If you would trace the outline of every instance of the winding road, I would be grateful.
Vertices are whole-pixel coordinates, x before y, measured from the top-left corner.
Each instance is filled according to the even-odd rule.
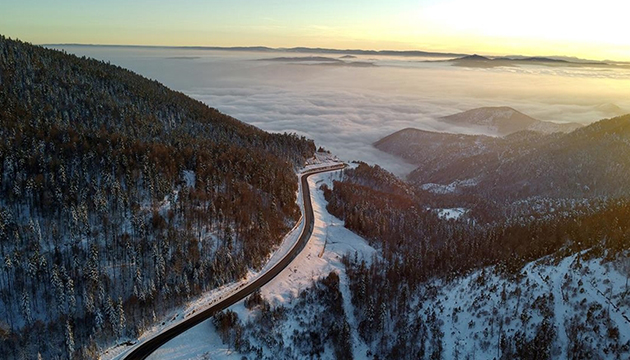
[[[308,183],[308,177],[312,175],[330,171],[340,170],[345,167],[345,163],[332,166],[310,170],[301,175],[301,186],[304,204],[304,217],[305,225],[297,241],[284,258],[262,275],[244,287],[208,308],[192,316],[178,324],[166,329],[153,337],[138,344],[126,355],[121,358],[125,360],[136,360],[145,359],[163,345],[180,334],[195,326],[246,297],[247,296],[270,281],[289,265],[292,261],[304,248],[312,234],[314,225],[314,216]]]

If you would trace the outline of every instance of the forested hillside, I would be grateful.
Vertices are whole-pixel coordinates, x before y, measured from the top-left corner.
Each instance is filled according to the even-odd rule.
[[[329,212],[344,220],[345,226],[365,238],[377,251],[367,258],[359,245],[341,258],[342,270],[299,291],[299,295],[285,304],[270,307],[259,294],[244,302],[246,310],[236,307],[215,321],[218,334],[229,349],[249,358],[288,358],[319,357],[326,359],[621,359],[630,356],[630,293],[628,286],[630,275],[630,202],[626,199],[557,200],[540,198],[510,206],[510,215],[483,220],[469,210],[454,219],[443,218],[428,200],[441,201],[415,189],[381,168],[361,163],[352,169],[346,169],[339,181],[319,183],[327,199]],[[344,242],[343,237],[325,235],[330,244]],[[222,358],[220,352],[207,352],[208,356]],[[449,201],[456,201],[452,193]]]
[[[294,171],[316,150],[312,141],[286,134],[268,134],[159,84],[116,66],[0,37],[0,258],[0,352],[6,359],[21,358],[95,358],[100,346],[135,337],[166,312],[192,296],[243,276],[248,268],[258,268],[299,215],[296,203],[297,179]]]
[[[627,259],[630,248],[630,202],[627,198],[609,199],[594,199],[578,202],[539,199],[528,204],[514,205],[509,216],[496,217],[490,221],[467,215],[455,220],[442,220],[419,193],[415,194],[381,168],[360,164],[356,169],[346,170],[343,181],[336,181],[332,189],[324,188],[329,212],[345,221],[345,226],[367,239],[382,254],[368,263],[350,254],[344,259],[361,340],[380,358],[397,359],[475,357],[475,353],[482,357],[537,359],[564,358],[582,358],[588,354],[597,354],[596,358],[624,358],[630,353],[629,325],[626,315],[629,310],[627,279],[630,275]],[[514,211],[528,207],[525,213]]]
[[[314,281],[311,287],[305,289],[287,306],[272,306],[257,292],[244,299],[244,307],[250,311],[249,320],[239,319],[238,314],[230,310],[215,316],[213,321],[223,342],[237,352],[256,359],[270,359],[274,358],[289,359],[319,358],[352,359],[352,340],[350,336],[350,327],[343,306],[343,296],[339,289],[340,281],[337,273],[331,272],[326,276]]]
[[[409,182],[424,190],[473,194],[496,201],[511,201],[539,196],[558,198],[594,198],[611,196],[616,197],[630,195],[630,187],[625,179],[630,178],[630,114],[620,117],[602,120],[567,134],[560,133],[544,135],[523,131],[503,137],[494,138],[485,136],[438,133],[409,129],[402,130],[382,139],[374,144],[377,148],[401,157],[419,167],[408,176]]]

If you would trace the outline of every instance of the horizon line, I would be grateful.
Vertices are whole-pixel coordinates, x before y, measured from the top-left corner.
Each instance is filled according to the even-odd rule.
[[[351,49],[300,46],[292,47],[273,47],[261,45],[243,46],[224,46],[202,45],[151,45],[129,44],[106,44],[84,43],[42,43],[37,45],[47,47],[76,46],[93,47],[130,48],[151,48],[174,49],[214,50],[235,51],[255,51],[282,52],[304,52],[325,53],[344,54],[367,55],[380,55],[417,56],[438,57],[442,56],[455,57],[461,57],[475,55],[479,54],[452,52],[429,51],[425,50],[389,50],[361,49],[357,48]],[[480,55],[493,58],[500,57],[537,57],[555,59],[571,59],[579,61],[600,62],[607,62],[629,64],[630,61],[608,59],[602,60],[596,60],[574,56],[562,55],[532,55],[514,54],[494,55],[480,54]]]
[[[106,47],[126,47],[149,48],[163,48],[211,50],[249,50],[284,51],[298,50],[313,51],[319,51],[341,53],[350,53],[381,54],[390,53],[395,54],[426,55],[430,55],[466,56],[471,54],[465,53],[418,50],[390,50],[386,49],[382,50],[351,48],[342,49],[338,48],[314,47],[303,46],[287,47],[273,47],[261,45],[245,46],[224,46],[202,45],[150,45],[128,44],[105,44],[83,43],[44,43],[35,45],[43,46],[83,46]]]

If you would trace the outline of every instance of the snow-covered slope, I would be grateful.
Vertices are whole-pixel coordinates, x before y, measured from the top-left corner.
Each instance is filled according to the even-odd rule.
[[[424,349],[433,354],[437,346],[441,348],[440,355],[444,359],[469,358],[477,359],[512,358],[539,351],[541,358],[566,359],[590,357],[601,359],[629,358],[630,352],[630,300],[627,283],[630,267],[626,257],[608,261],[601,258],[586,259],[589,254],[583,253],[560,259],[549,257],[526,265],[519,273],[512,275],[499,274],[496,268],[486,268],[452,281],[434,280],[417,289],[413,306],[409,309],[408,324],[426,324],[432,335],[416,341],[426,341]],[[311,280],[315,280],[320,272],[332,269],[339,274],[344,316],[350,328],[353,355],[354,359],[369,359],[379,352],[378,340],[368,345],[358,336],[343,270],[330,261],[325,266],[323,262],[310,268],[309,276],[302,270],[294,269],[262,292],[265,298],[271,297],[275,307],[268,311],[276,315],[269,328],[261,329],[261,309],[247,309],[242,302],[231,308],[238,316],[242,333],[249,347],[260,352],[237,353],[232,345],[219,341],[220,333],[210,321],[198,326],[155,354],[151,359],[240,359],[247,354],[260,357],[300,357],[299,342],[295,341],[297,334],[303,334],[314,328],[330,304],[320,302],[312,296]],[[390,327],[387,335],[391,340],[399,337],[406,327]],[[333,349],[323,345],[320,355],[323,359],[334,359]],[[296,286],[304,293],[299,297],[287,296],[291,288],[286,286]],[[326,249],[324,259],[334,253]],[[314,288],[323,289],[319,282]]]
[[[572,123],[557,123],[541,121],[530,125],[525,129],[528,130],[545,134],[549,134],[559,132],[568,133],[582,127],[582,124]]]
[[[451,282],[436,281],[427,285],[425,289],[439,289],[435,295],[418,301],[416,311],[422,318],[425,309],[435,309],[443,336],[444,358],[455,358],[470,354],[474,358],[489,359],[510,353],[529,352],[536,346],[540,352],[547,352],[554,359],[582,358],[588,354],[593,358],[610,359],[630,357],[630,297],[628,291],[629,262],[626,256],[612,261],[604,261],[600,258],[582,260],[583,254],[577,254],[561,259],[545,258],[527,265],[512,278],[497,275],[494,268],[488,268]]]

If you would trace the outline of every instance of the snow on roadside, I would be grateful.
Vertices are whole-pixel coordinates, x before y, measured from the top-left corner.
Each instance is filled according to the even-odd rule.
[[[263,274],[281,260],[296,242],[302,230],[304,223],[300,220],[297,225],[286,235],[278,249],[271,255],[268,262],[260,271],[256,272],[250,270],[244,279],[238,282],[227,284],[206,293],[171,312],[169,315],[164,317],[165,321],[157,324],[143,333],[138,340],[141,342],[152,337],[170,327],[175,325],[190,316],[195,314],[198,309],[205,309],[253,281]],[[105,351],[102,355],[102,359],[106,360],[110,359],[114,360],[121,359],[132,348],[126,345],[115,346]],[[300,208],[303,212],[303,204],[300,191],[299,200]]]
[[[289,267],[290,272],[285,271],[261,289],[261,294],[273,305],[289,305],[292,299],[297,297],[300,289],[305,289],[318,279],[336,270],[340,278],[340,290],[343,296],[344,311],[347,317],[350,326],[355,358],[362,358],[358,354],[365,354],[368,349],[360,339],[356,330],[358,326],[354,314],[348,280],[341,259],[344,254],[356,254],[369,262],[376,251],[362,238],[344,227],[344,222],[328,213],[323,193],[319,188],[323,183],[332,188],[332,180],[340,180],[341,172],[335,172],[315,175],[309,178],[309,183],[315,217],[315,225],[312,237],[304,250]]]
[[[355,252],[369,260],[375,250],[367,244],[365,240],[345,228],[343,221],[338,219],[327,212],[326,208],[326,201],[318,187],[325,183],[331,187],[333,179],[339,179],[341,172],[335,172],[315,175],[309,178],[309,182],[315,217],[315,222],[313,234],[306,247],[289,267],[290,271],[283,272],[264,287],[260,293],[273,305],[285,304],[297,296],[300,289],[310,286],[312,282],[334,270],[343,271],[343,266],[340,261],[343,254]]]
[[[341,257],[348,253],[355,253],[369,261],[376,252],[365,240],[345,228],[343,222],[328,213],[325,208],[326,202],[319,187],[325,183],[332,187],[332,181],[341,177],[341,171],[312,175],[309,180],[315,218],[313,234],[305,248],[285,270],[260,290],[263,297],[273,305],[281,305],[289,307],[300,291],[311,286],[314,281],[334,271],[340,274],[340,290],[344,299],[344,308],[352,333],[354,352],[359,359],[368,349],[360,340],[356,331],[358,327],[350,300],[351,296]],[[232,352],[227,345],[222,344],[211,320],[207,320],[169,342],[152,355],[149,359],[241,359],[242,355]],[[247,321],[253,313],[244,307],[243,300],[229,308],[237,313],[242,321]],[[309,170],[315,167],[330,166],[329,160],[308,166]],[[288,330],[296,325],[288,321],[285,333],[287,343],[291,334]]]
[[[256,272],[250,270],[244,279],[240,281],[228,284],[208,292],[180,307],[172,311],[166,316],[163,317],[164,321],[156,324],[141,335],[137,341],[140,342],[152,337],[192,315],[199,309],[208,307],[232,293],[243,287],[263,274],[270,268],[274,266],[287,254],[298,239],[304,225],[301,217],[295,227],[287,234],[278,248],[270,256],[269,260],[263,268]],[[300,171],[300,175],[308,171],[340,164],[334,155],[323,153],[316,153],[315,159],[310,159],[306,166]],[[116,345],[104,350],[100,357],[104,360],[115,360],[122,359],[125,354],[129,352],[132,348],[127,342],[120,345]],[[297,202],[302,212],[304,211],[303,206],[301,186],[301,181],[298,182]],[[185,175],[186,181],[193,180],[194,174]]]

